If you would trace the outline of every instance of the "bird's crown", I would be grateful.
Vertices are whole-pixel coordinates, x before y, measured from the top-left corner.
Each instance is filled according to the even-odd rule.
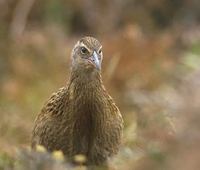
[[[97,50],[101,48],[102,46],[100,42],[95,38],[90,36],[86,36],[82,38],[75,44],[74,49],[80,46],[83,46],[87,48],[88,49],[92,50],[96,49]]]

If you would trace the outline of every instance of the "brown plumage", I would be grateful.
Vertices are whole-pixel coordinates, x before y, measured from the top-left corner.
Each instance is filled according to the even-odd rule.
[[[38,144],[45,146],[49,151],[58,150],[62,150],[65,155],[70,158],[77,154],[84,154],[87,158],[87,164],[94,165],[98,165],[106,162],[107,158],[117,153],[121,141],[123,125],[123,121],[119,110],[112,99],[104,88],[101,77],[101,65],[102,59],[101,44],[95,38],[89,37],[85,37],[79,40],[72,51],[72,65],[71,74],[68,85],[58,90],[58,92],[52,94],[52,95],[36,118],[32,136],[32,146],[33,148]]]

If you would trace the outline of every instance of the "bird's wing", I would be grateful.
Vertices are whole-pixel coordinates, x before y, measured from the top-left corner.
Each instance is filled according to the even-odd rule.
[[[63,108],[65,107],[65,102],[67,102],[67,88],[65,87],[61,87],[57,92],[53,93],[49,99],[46,102],[43,107],[41,111],[37,116],[35,120],[32,136],[32,147],[34,148],[36,144],[40,144],[40,141],[39,143],[40,138],[45,132],[46,129],[47,131],[50,125],[51,124],[47,123],[54,119],[51,118],[59,117],[63,112]]]
[[[111,154],[116,154],[122,141],[123,129],[123,119],[121,114],[118,108],[113,101],[112,98],[111,98],[109,102],[109,106],[110,112],[109,120],[107,124],[107,133],[111,134],[108,138],[107,140],[110,145],[109,149]]]
[[[105,135],[104,138],[105,138],[107,142],[106,143],[106,149],[110,155],[109,156],[113,155],[111,154],[116,154],[118,150],[122,139],[123,123],[123,119],[121,114],[118,108],[114,102],[111,96],[107,93],[105,94],[106,108],[106,123],[103,125],[105,125],[104,130],[106,133],[103,134]]]
[[[108,107],[110,111],[111,114],[110,119],[111,119],[110,122],[120,133],[120,135],[121,135],[124,124],[122,116],[120,111],[113,100],[111,96],[108,95],[107,100],[108,98],[108,105],[109,105]],[[120,138],[122,137],[120,136],[119,136]]]
[[[66,101],[67,103],[67,88],[65,87],[60,88],[57,92],[56,92],[51,95],[51,96],[44,105],[42,109],[41,114],[48,114],[48,116],[53,115],[59,114],[59,111],[63,110],[62,109],[63,106],[64,108]]]

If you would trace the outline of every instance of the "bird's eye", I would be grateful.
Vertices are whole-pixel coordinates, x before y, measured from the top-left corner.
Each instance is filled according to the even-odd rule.
[[[88,53],[88,51],[85,47],[81,47],[81,53],[84,54]]]
[[[101,48],[98,52],[100,55],[102,52]]]

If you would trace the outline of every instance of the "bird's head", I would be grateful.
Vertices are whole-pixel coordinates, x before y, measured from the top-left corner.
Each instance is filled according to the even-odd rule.
[[[102,50],[102,46],[98,40],[92,37],[83,37],[76,43],[72,51],[72,67],[75,68],[80,68],[86,70],[95,70],[100,71],[101,69],[101,65],[103,57]]]

